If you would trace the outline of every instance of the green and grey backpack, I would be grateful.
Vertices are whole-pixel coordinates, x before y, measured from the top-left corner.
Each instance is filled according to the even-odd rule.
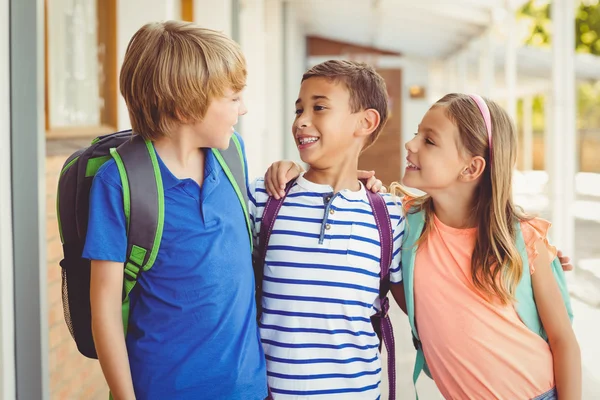
[[[80,352],[90,358],[97,358],[91,327],[90,290],[90,261],[81,257],[87,232],[90,190],[94,176],[100,167],[111,158],[115,160],[122,181],[124,208],[127,224],[127,255],[124,267],[124,280],[122,312],[124,331],[127,332],[129,313],[129,295],[142,271],[152,268],[161,243],[164,215],[164,193],[158,161],[152,143],[128,130],[95,138],[89,147],[79,150],[69,157],[60,173],[57,198],[57,217],[64,258],[60,263],[62,270],[62,296],[65,321]],[[249,236],[251,241],[250,221],[246,206],[248,202],[244,158],[238,138],[234,134],[226,151],[212,150],[226,174],[238,197],[245,214]]]
[[[421,235],[425,224],[425,216],[424,211],[413,212],[411,209],[407,214],[406,221],[407,226],[402,245],[402,271],[407,311],[412,332],[414,345],[417,351],[413,374],[413,381],[416,391],[416,383],[422,371],[431,377],[424,355],[423,350],[415,324],[414,289],[414,272],[417,247],[417,242]],[[528,257],[525,243],[519,222],[515,222],[516,234],[516,244],[523,261],[523,273],[515,292],[516,301],[515,308],[520,318],[529,329],[547,340],[547,336],[542,325],[537,309],[533,293],[531,274],[526,273],[529,269]],[[571,322],[573,317],[569,294],[562,266],[558,258],[555,258],[552,263],[552,269]]]

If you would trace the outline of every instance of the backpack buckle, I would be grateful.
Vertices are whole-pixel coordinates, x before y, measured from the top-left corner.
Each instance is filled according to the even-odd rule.
[[[131,260],[129,260],[125,265],[124,272],[124,276],[128,281],[132,281],[132,282],[137,280],[141,267]]]

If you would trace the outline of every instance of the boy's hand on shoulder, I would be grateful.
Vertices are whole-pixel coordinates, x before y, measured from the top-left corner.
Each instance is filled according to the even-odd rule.
[[[366,189],[371,191],[374,193],[386,193],[387,191],[386,187],[383,185],[382,181],[375,177],[375,171],[371,170],[372,171],[359,170],[357,176],[359,180],[362,180],[365,185]]]
[[[277,200],[284,196],[287,183],[299,176],[304,170],[300,165],[292,161],[286,160],[282,160],[271,164],[265,174],[264,180],[265,182],[265,188],[269,196],[273,196]]]

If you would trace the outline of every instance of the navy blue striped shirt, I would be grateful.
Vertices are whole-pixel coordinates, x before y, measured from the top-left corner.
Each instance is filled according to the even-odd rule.
[[[263,313],[260,323],[262,341],[266,356],[269,385],[276,399],[376,399],[380,398],[381,368],[378,339],[369,319],[379,308],[380,251],[379,236],[372,211],[364,187],[359,191],[344,190],[335,194],[330,186],[312,183],[300,176],[280,209],[267,249],[262,298]],[[401,205],[385,194],[394,233],[391,279],[393,283],[401,282],[400,249],[404,227]],[[264,181],[260,179],[250,185],[250,212],[253,224],[253,232],[257,242],[265,203],[268,197],[264,188]]]

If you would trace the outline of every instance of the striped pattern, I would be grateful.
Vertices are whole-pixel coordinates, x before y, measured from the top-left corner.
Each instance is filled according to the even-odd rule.
[[[371,208],[363,187],[358,193],[346,190],[334,195],[331,186],[313,184],[300,176],[285,200],[276,220],[267,250],[263,287],[263,312],[260,328],[263,346],[266,354],[269,385],[276,399],[376,399],[380,398],[381,364],[378,348],[379,342],[369,319],[379,307],[379,291],[380,255],[379,238]],[[391,271],[392,282],[401,282],[400,248],[404,227],[404,220],[400,206],[387,194],[386,200],[394,229],[394,250]],[[249,210],[251,215],[254,238],[258,240],[264,206],[268,197],[264,188],[264,181],[260,179],[251,184]]]

